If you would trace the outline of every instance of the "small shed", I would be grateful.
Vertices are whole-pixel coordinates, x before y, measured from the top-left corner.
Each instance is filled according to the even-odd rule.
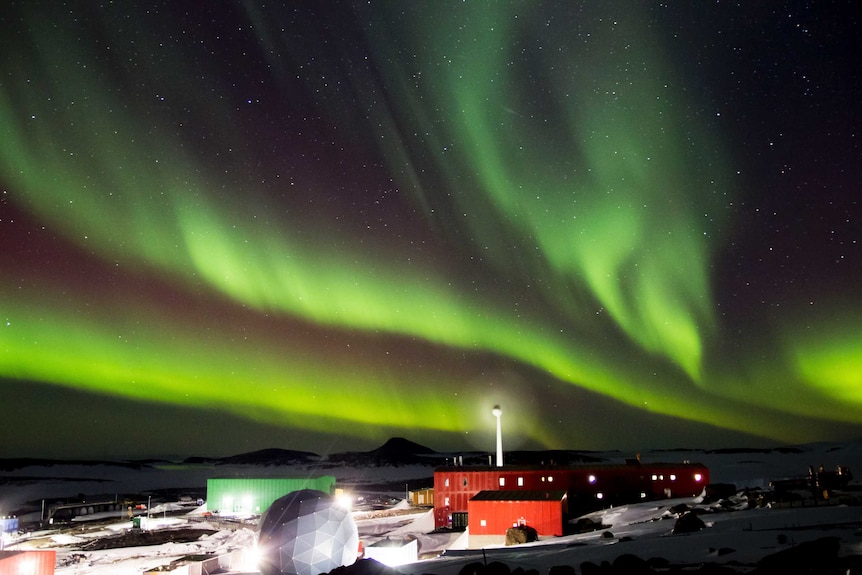
[[[434,506],[434,491],[433,487],[415,490],[409,491],[410,499],[411,503],[416,506]]]
[[[19,527],[19,519],[15,516],[11,516],[7,517],[0,517],[0,533],[14,533],[18,531]]]
[[[509,528],[525,524],[535,529],[540,536],[563,536],[563,515],[566,511],[567,495],[566,490],[488,490],[479,492],[468,501],[468,520],[470,535],[505,535]]]

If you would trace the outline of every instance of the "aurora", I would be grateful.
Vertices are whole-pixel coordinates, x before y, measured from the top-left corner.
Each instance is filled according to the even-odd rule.
[[[202,12],[180,2],[135,9],[80,3],[65,10],[18,3],[6,8],[0,89],[0,298],[0,388],[16,392],[1,408],[7,420],[40,411],[46,395],[61,390],[72,403],[100,396],[128,413],[169,408],[196,417],[225,416],[238,428],[275,429],[321,450],[346,433],[357,446],[399,434],[445,445],[490,445],[489,405],[504,404],[524,446],[654,448],[682,443],[793,442],[856,436],[862,424],[859,236],[854,116],[839,106],[856,88],[839,80],[831,55],[850,34],[837,14],[712,7],[703,11],[655,4],[463,3],[355,3],[288,9],[233,3]],[[792,50],[746,35],[752,22],[771,26]],[[810,38],[830,24],[838,28],[812,57]],[[198,451],[224,449],[221,438],[201,439]],[[110,434],[112,423],[66,422]],[[49,424],[42,441],[50,446],[59,433]],[[137,445],[141,454],[179,448]]]

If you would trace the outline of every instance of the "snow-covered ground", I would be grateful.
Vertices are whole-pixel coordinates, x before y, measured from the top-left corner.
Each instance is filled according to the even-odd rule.
[[[502,540],[481,550],[468,549],[468,535],[459,533],[433,534],[433,515],[427,510],[372,515],[356,514],[357,527],[366,546],[382,538],[414,537],[419,541],[419,554],[441,556],[397,568],[404,574],[456,575],[468,562],[500,560],[511,567],[536,568],[543,574],[557,564],[577,567],[585,562],[611,561],[623,554],[633,554],[644,559],[662,557],[675,564],[727,563],[752,566],[760,557],[829,535],[840,539],[842,555],[862,553],[862,506],[824,505],[815,507],[746,509],[745,499],[730,500],[719,506],[690,498],[622,506],[596,513],[589,518],[603,526],[600,530],[506,548]],[[239,475],[335,475],[338,481],[369,485],[408,482],[433,475],[432,467],[330,468],[290,467],[286,468],[175,466],[140,469],[61,466],[38,468],[30,467],[0,473],[0,513],[43,498],[93,493],[143,493],[154,489],[205,486],[207,477]],[[82,547],[94,539],[130,529],[132,522],[120,517],[114,522],[101,521],[97,530],[85,524],[72,530],[33,533],[27,538],[6,542],[6,549],[56,549],[58,554],[57,574],[132,575],[188,555],[235,552],[230,573],[255,573],[253,552],[255,536],[254,527],[235,524],[230,526],[201,522],[199,511],[170,518],[165,512],[164,521],[204,530],[204,535],[194,542],[88,551]],[[641,453],[642,462],[695,460],[710,466],[712,483],[731,483],[741,488],[766,488],[770,480],[804,475],[810,466],[831,469],[841,465],[862,474],[862,443],[820,444],[787,450],[703,452],[694,449]],[[682,504],[699,509],[706,528],[690,534],[671,534],[677,515],[670,508]],[[628,454],[601,454],[612,460],[632,456]]]

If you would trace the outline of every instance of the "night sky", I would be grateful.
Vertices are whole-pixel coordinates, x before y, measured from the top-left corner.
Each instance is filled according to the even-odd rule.
[[[390,437],[403,436],[438,450],[494,450],[492,405],[502,405],[505,448],[622,449],[757,446],[862,437],[862,79],[859,8],[855,2],[403,2],[157,2],[4,2],[0,16],[0,456],[138,457],[173,454],[227,455],[271,446],[327,453],[375,448]]]

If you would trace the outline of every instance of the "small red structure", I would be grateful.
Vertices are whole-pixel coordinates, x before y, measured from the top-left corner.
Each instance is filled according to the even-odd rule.
[[[538,491],[534,490],[522,491],[481,491],[471,498],[468,504],[468,515],[470,519],[470,535],[494,535],[505,534],[509,528],[525,525],[534,528],[539,536],[563,536],[563,516],[566,511],[566,490],[554,490]]]
[[[52,550],[24,550],[22,551],[0,551],[0,574],[53,575],[55,574],[56,551]]]

